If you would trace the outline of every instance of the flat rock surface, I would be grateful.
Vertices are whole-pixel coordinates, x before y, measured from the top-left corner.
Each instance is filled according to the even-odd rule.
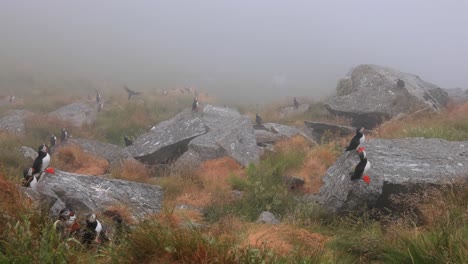
[[[429,186],[439,186],[468,180],[468,142],[455,142],[438,139],[408,138],[406,139],[375,139],[364,144],[371,167],[367,174],[370,176],[371,182],[369,186],[362,180],[350,181],[350,175],[360,160],[356,151],[345,152],[327,172],[323,179],[323,184],[317,197],[318,201],[326,208],[334,212],[358,210],[367,206],[372,207],[385,207],[392,203],[389,199],[391,194],[411,192]]]
[[[0,119],[0,131],[18,135],[20,136],[25,135],[26,131],[25,124],[24,120],[29,113],[28,111],[22,110],[11,110],[6,115],[1,118]]]
[[[356,128],[348,126],[337,125],[326,123],[320,122],[304,121],[305,126],[310,129],[313,139],[317,142],[321,142],[322,140],[323,135],[328,131],[334,135],[337,135],[343,137],[355,134]]]
[[[54,111],[49,113],[49,116],[68,122],[74,126],[79,127],[85,124],[91,125],[96,121],[97,117],[97,110],[87,103],[81,102],[77,102],[61,107]]]
[[[159,212],[162,206],[163,192],[159,186],[114,179],[107,179],[100,176],[91,176],[75,174],[56,170],[54,174],[46,174],[40,179],[35,191],[30,188],[22,188],[28,195],[45,203],[51,210],[51,215],[58,215],[59,210],[65,207],[69,207],[79,213],[101,212],[109,209],[109,207],[121,205],[128,207],[132,215],[136,218],[141,218]]]

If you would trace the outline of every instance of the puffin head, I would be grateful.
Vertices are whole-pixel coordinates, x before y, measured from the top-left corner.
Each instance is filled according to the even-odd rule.
[[[63,220],[65,221],[70,219],[71,215],[71,213],[72,213],[70,209],[66,208],[62,209],[59,213],[59,220]]]
[[[86,219],[86,221],[90,223],[94,223],[96,220],[96,216],[93,212],[92,214],[89,214]]]
[[[47,145],[43,144],[39,146],[38,151],[39,152],[47,153],[48,152],[48,148]]]

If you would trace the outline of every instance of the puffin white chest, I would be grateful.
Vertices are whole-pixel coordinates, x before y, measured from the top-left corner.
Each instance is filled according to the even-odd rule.
[[[101,221],[99,221],[96,219],[97,224],[95,230],[97,232],[98,236],[99,234],[102,230],[102,226],[100,222]]]
[[[360,144],[363,144],[365,141],[365,136],[363,133],[361,137],[359,140]]]
[[[35,189],[36,189],[36,187],[38,183],[36,176],[32,176],[33,178],[29,184],[30,188]]]
[[[42,159],[41,172],[43,171],[49,166],[50,162],[50,155],[47,153],[45,157]]]
[[[369,161],[367,161],[366,164],[365,169],[364,167],[363,175],[365,175],[365,173],[369,170],[371,166]]]

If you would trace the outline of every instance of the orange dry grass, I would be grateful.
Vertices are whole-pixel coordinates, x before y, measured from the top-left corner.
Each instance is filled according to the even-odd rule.
[[[275,143],[275,149],[279,152],[301,151],[306,151],[310,149],[312,145],[310,144],[312,143],[303,137],[298,135],[291,138],[281,140]]]
[[[228,178],[233,174],[244,177],[245,173],[241,165],[231,158],[229,156],[212,160],[205,161],[195,173],[201,182],[201,186],[193,185],[185,186],[183,194],[176,199],[176,203],[180,203],[190,205],[197,207],[203,207],[212,203],[216,194],[223,193],[227,193],[231,188]]]
[[[0,175],[0,220],[4,217],[16,219],[20,219],[22,213],[24,213],[31,205],[31,200],[23,196],[20,192],[15,184],[5,179],[4,175]]]
[[[264,247],[269,248],[279,254],[285,254],[292,253],[296,246],[300,246],[307,249],[309,251],[320,250],[328,240],[328,238],[322,235],[310,232],[304,229],[284,224],[276,225],[254,225],[248,232],[246,241],[247,245],[243,246]]]
[[[134,160],[125,160],[121,162],[121,166],[120,170],[113,172],[113,176],[119,179],[124,179],[130,181],[142,182],[147,183],[149,180],[151,176],[151,169],[146,166],[146,165]]]
[[[58,148],[53,160],[56,167],[62,170],[75,173],[87,175],[101,175],[107,172],[109,167],[109,163],[104,159],[85,152],[78,146],[74,145],[68,145],[63,147]]]

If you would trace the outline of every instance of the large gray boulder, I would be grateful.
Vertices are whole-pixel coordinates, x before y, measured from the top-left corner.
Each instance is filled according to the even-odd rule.
[[[136,159],[145,163],[154,165],[166,163],[179,157],[188,150],[188,145],[191,140],[207,132],[207,127],[203,121],[199,113],[193,113],[188,109],[186,109],[170,120],[164,121],[151,128],[150,131],[138,137],[131,146],[125,148],[122,150],[129,153]]]
[[[81,102],[77,102],[62,107],[54,111],[49,113],[49,116],[56,118],[69,123],[74,126],[79,127],[85,124],[89,125],[94,123],[97,118],[97,110],[87,103]]]
[[[79,213],[103,212],[113,206],[120,205],[124,206],[130,209],[132,215],[136,218],[141,218],[159,212],[162,206],[163,192],[159,186],[113,179],[108,179],[98,176],[91,176],[75,174],[56,170],[54,174],[45,174],[40,180],[34,191],[30,188],[23,188],[27,195],[36,200],[41,201],[43,205],[50,209],[51,215],[56,216],[61,209],[65,207],[69,207]]]
[[[367,174],[370,176],[371,181],[369,185],[362,180],[350,181],[350,175],[360,160],[356,151],[345,152],[327,172],[323,179],[324,183],[316,200],[325,208],[333,212],[354,211],[369,207],[392,207],[391,195],[396,194],[414,192],[429,187],[440,186],[458,182],[468,182],[468,142],[452,142],[439,139],[408,138],[406,139],[376,139],[364,144],[371,167]]]
[[[258,162],[260,154],[255,137],[251,121],[248,117],[240,115],[236,110],[223,107],[218,107],[210,105],[206,105],[201,113],[204,124],[207,126],[209,132],[192,140],[188,146],[188,150],[177,162],[177,167],[182,166],[196,166],[204,161],[225,156],[230,156],[241,164],[245,166],[253,162]]]
[[[327,131],[333,135],[336,135],[342,137],[348,136],[354,134],[355,134],[356,128],[351,127],[347,126],[337,125],[326,123],[320,122],[304,121],[305,126],[310,129],[313,139],[317,142],[322,142],[322,138]]]
[[[8,112],[6,116],[0,118],[0,131],[18,135],[21,136],[25,135],[26,132],[24,119],[26,118],[29,113],[28,111],[22,110],[13,110]]]
[[[432,111],[436,111],[442,108],[447,102],[447,93],[437,86],[427,82],[412,74],[404,73],[394,69],[375,65],[364,64],[353,68],[347,76],[339,81],[337,88],[337,95],[330,99],[325,106],[330,113],[352,119],[352,126],[362,126],[370,129],[386,120],[401,114],[407,114],[418,110],[425,109]]]

